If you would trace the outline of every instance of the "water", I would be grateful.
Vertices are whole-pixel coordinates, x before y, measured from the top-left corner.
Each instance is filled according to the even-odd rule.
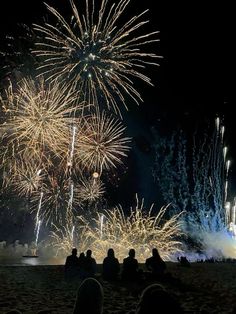
[[[3,266],[31,266],[50,265],[64,265],[65,261],[65,260],[54,258],[46,258],[48,259],[38,256],[40,257],[14,257],[12,258],[8,257],[0,256],[0,267]]]

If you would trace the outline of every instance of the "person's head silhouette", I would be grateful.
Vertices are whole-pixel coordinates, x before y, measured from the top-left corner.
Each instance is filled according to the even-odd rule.
[[[86,253],[87,258],[88,257],[91,257],[92,256],[92,252],[89,248]]]
[[[153,258],[154,257],[160,257],[160,255],[157,248],[153,248],[152,251]]]
[[[114,257],[115,256],[114,251],[111,247],[109,250],[108,248],[107,256],[110,257]]]
[[[72,254],[73,256],[77,256],[77,249],[75,248],[72,249]]]
[[[132,258],[136,257],[135,256],[135,250],[134,249],[130,249],[129,252],[129,256]]]

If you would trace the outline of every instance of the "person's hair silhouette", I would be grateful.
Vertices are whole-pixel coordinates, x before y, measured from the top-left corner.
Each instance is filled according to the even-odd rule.
[[[183,309],[181,308],[180,304],[171,294],[166,291],[164,287],[159,284],[154,284],[150,285],[144,289],[140,298],[135,314],[143,314],[170,313],[181,314],[183,313]]]
[[[102,314],[103,310],[103,299],[104,295],[103,293],[103,289],[101,285],[96,279],[92,278],[88,278],[83,281],[79,287],[77,292],[77,296],[74,308],[73,314]]]

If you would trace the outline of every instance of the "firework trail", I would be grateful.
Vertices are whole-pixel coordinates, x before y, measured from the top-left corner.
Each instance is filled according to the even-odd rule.
[[[36,237],[35,241],[36,247],[38,243],[39,233],[41,225],[41,220],[39,220],[37,224]]]

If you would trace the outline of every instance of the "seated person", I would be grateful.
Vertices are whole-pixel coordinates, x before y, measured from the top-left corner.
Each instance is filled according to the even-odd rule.
[[[85,269],[85,260],[86,258],[84,253],[82,252],[81,252],[78,259],[78,268],[79,266],[78,274],[80,279],[84,279],[86,278]]]
[[[66,279],[73,279],[78,276],[79,260],[77,256],[77,249],[75,248],[72,249],[72,254],[69,256],[67,256],[65,264],[65,275]]]
[[[89,250],[87,250],[86,255],[84,260],[84,264],[85,278],[90,277],[94,277],[97,270],[97,265],[96,261],[92,256],[92,252],[89,248]]]
[[[118,276],[120,269],[120,265],[118,260],[115,256],[114,251],[112,248],[110,248],[107,253],[107,257],[104,258],[103,263],[103,268],[102,273],[104,281],[105,280],[116,280]]]
[[[123,260],[122,278],[124,280],[133,280],[138,279],[138,262],[136,258],[135,260],[135,251],[134,249],[130,249],[129,254],[130,255]]]
[[[163,275],[166,269],[166,264],[162,259],[157,249],[155,248],[153,248],[152,252],[152,256],[146,260],[145,264],[147,269],[151,272],[154,277],[159,277]]]
[[[181,266],[188,267],[190,267],[190,263],[186,257],[185,256],[181,256],[180,259],[178,256],[178,261],[179,261]]]

